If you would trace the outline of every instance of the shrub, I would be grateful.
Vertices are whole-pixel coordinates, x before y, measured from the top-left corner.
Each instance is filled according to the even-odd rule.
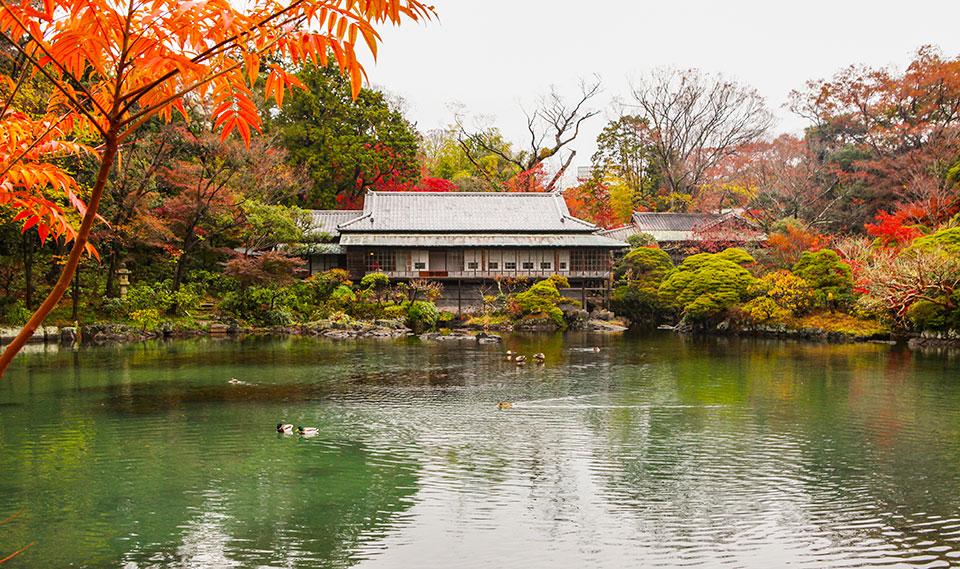
[[[750,301],[743,305],[742,309],[752,320],[757,322],[776,321],[782,320],[790,315],[790,312],[784,309],[780,306],[771,298],[767,296],[761,296]]]
[[[755,280],[741,264],[751,264],[754,259],[741,249],[729,249],[718,254],[702,253],[689,257],[662,282],[658,290],[658,298],[664,305],[682,313],[685,319],[696,322],[703,322],[719,317],[746,298],[748,288]]]
[[[627,237],[626,241],[633,250],[641,247],[648,247],[657,245],[656,240],[652,235],[645,233],[637,233]]]
[[[748,294],[760,297],[751,301],[753,307],[769,304],[760,300],[767,299],[779,309],[775,312],[783,316],[800,315],[807,313],[814,304],[815,292],[805,280],[787,271],[780,270],[767,274],[752,283],[748,288]],[[752,313],[753,309],[744,309]],[[764,319],[775,318],[770,316]],[[758,313],[764,313],[761,309]]]
[[[537,315],[544,314],[550,317],[561,328],[565,327],[562,310],[557,307],[557,303],[561,300],[557,287],[557,283],[565,284],[565,277],[551,277],[536,283],[527,290],[523,292],[515,294],[509,301],[508,309],[511,316],[515,318],[520,318],[527,315]]]
[[[295,289],[291,287],[250,287],[245,289],[231,292],[219,304],[220,309],[250,323],[261,326],[283,326],[292,324],[295,320],[294,314],[302,310]]]
[[[390,281],[387,275],[380,273],[372,273],[364,276],[361,280],[360,285],[362,289],[382,290],[390,286]]]
[[[5,298],[0,298],[0,322],[14,326],[21,326],[27,323],[32,314],[30,310],[28,310],[24,301],[19,299],[7,297]]]
[[[201,296],[199,292],[202,286],[196,283],[184,284],[176,291],[172,291],[172,281],[168,279],[162,282],[149,284],[142,282],[136,284],[128,289],[126,304],[123,308],[127,311],[133,311],[147,309],[155,309],[162,313],[172,312],[176,315],[183,315],[199,306]]]
[[[160,323],[160,311],[154,308],[144,308],[146,309],[135,310],[130,313],[130,319],[138,325],[142,331],[155,328]]]
[[[416,331],[430,330],[435,328],[440,315],[439,311],[436,306],[431,302],[419,301],[415,301],[410,304],[407,314],[407,326]]]
[[[854,282],[850,265],[842,260],[836,251],[825,249],[817,252],[805,251],[792,269],[793,274],[805,280],[815,291],[815,305],[827,308],[831,299],[838,303],[849,303],[852,299],[852,290]]]
[[[391,319],[406,318],[406,308],[402,305],[392,305],[384,308],[383,312],[385,317]]]
[[[675,268],[667,253],[660,249],[645,247],[632,250],[626,254],[617,264],[615,268],[615,278],[631,281],[642,281],[656,287],[670,271]]]
[[[196,286],[202,292],[220,297],[238,288],[239,284],[236,279],[222,273],[214,272],[203,270],[193,270],[187,273],[186,281]]]
[[[347,285],[340,285],[330,294],[329,301],[336,307],[342,309],[348,308],[356,302],[357,298],[353,291]]]
[[[946,323],[947,310],[943,306],[927,300],[919,300],[911,305],[907,312],[907,316],[915,327],[920,330],[935,330],[943,328]]]
[[[636,283],[616,287],[611,294],[611,310],[615,313],[626,317],[635,322],[642,322],[650,324],[658,324],[664,311],[658,297],[657,288],[653,287],[643,287]]]

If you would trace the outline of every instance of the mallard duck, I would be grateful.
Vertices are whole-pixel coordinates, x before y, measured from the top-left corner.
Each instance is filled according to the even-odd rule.
[[[522,355],[518,355],[515,357],[515,361],[519,364],[525,363],[526,357]]]
[[[293,432],[293,424],[287,424],[277,423],[277,433],[292,434]]]
[[[499,401],[497,406],[501,409],[507,408],[511,408],[513,404],[511,402],[507,402]]]
[[[542,353],[537,353],[533,355],[533,358],[537,360],[541,363],[545,360],[545,355]]]
[[[309,427],[297,426],[297,433],[302,436],[313,436],[319,433],[319,429],[315,427]]]

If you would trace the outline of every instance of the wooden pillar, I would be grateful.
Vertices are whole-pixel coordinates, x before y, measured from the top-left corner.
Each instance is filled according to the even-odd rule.
[[[581,281],[582,303],[582,307],[585,311],[587,309],[586,300],[586,280],[584,277]]]
[[[459,278],[457,282],[458,286],[458,316],[462,316],[462,300],[461,302],[462,296],[461,292],[462,290],[462,282]]]

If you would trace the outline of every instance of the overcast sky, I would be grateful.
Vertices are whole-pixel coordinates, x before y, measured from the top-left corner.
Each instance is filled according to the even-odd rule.
[[[610,116],[610,101],[616,97],[628,99],[630,80],[653,68],[666,65],[723,73],[757,89],[780,119],[777,131],[800,133],[805,123],[784,107],[791,90],[802,88],[807,80],[828,77],[849,64],[904,67],[918,47],[927,44],[938,45],[947,57],[960,56],[960,0],[912,0],[908,2],[831,0],[810,0],[788,3],[775,0],[619,2],[611,0],[533,2],[528,0],[488,0],[484,2],[436,0],[437,21],[384,29],[378,63],[366,65],[371,84],[405,98],[407,116],[422,132],[452,123],[451,104],[460,103],[471,113],[488,116],[516,146],[527,142],[522,105],[531,109],[539,96],[555,84],[561,92],[576,97],[578,80],[598,74],[605,89],[594,105],[604,113],[592,119],[572,147],[578,151],[573,166],[588,166],[598,134]]]

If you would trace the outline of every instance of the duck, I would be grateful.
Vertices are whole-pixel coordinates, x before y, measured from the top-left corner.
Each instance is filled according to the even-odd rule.
[[[498,403],[498,408],[502,409],[509,408],[510,408],[514,405],[510,402],[506,402],[500,401]]]
[[[508,350],[506,353],[506,360],[508,361],[512,360],[517,353],[512,351],[513,350]]]
[[[238,384],[242,382],[238,379],[233,377],[228,380],[228,383],[234,384]]]
[[[518,364],[522,364],[525,362],[526,358],[525,356],[521,355],[517,355],[515,358],[515,360]]]
[[[302,436],[313,436],[319,433],[319,429],[316,427],[309,427],[297,426],[297,433]]]
[[[545,356],[546,355],[541,352],[534,354],[533,357],[534,359],[538,360],[539,363],[543,363],[544,359],[545,361]]]
[[[293,432],[293,425],[289,424],[277,423],[277,433],[292,434]]]
[[[595,352],[600,352],[601,350],[601,348],[597,346],[596,346],[591,349]]]

